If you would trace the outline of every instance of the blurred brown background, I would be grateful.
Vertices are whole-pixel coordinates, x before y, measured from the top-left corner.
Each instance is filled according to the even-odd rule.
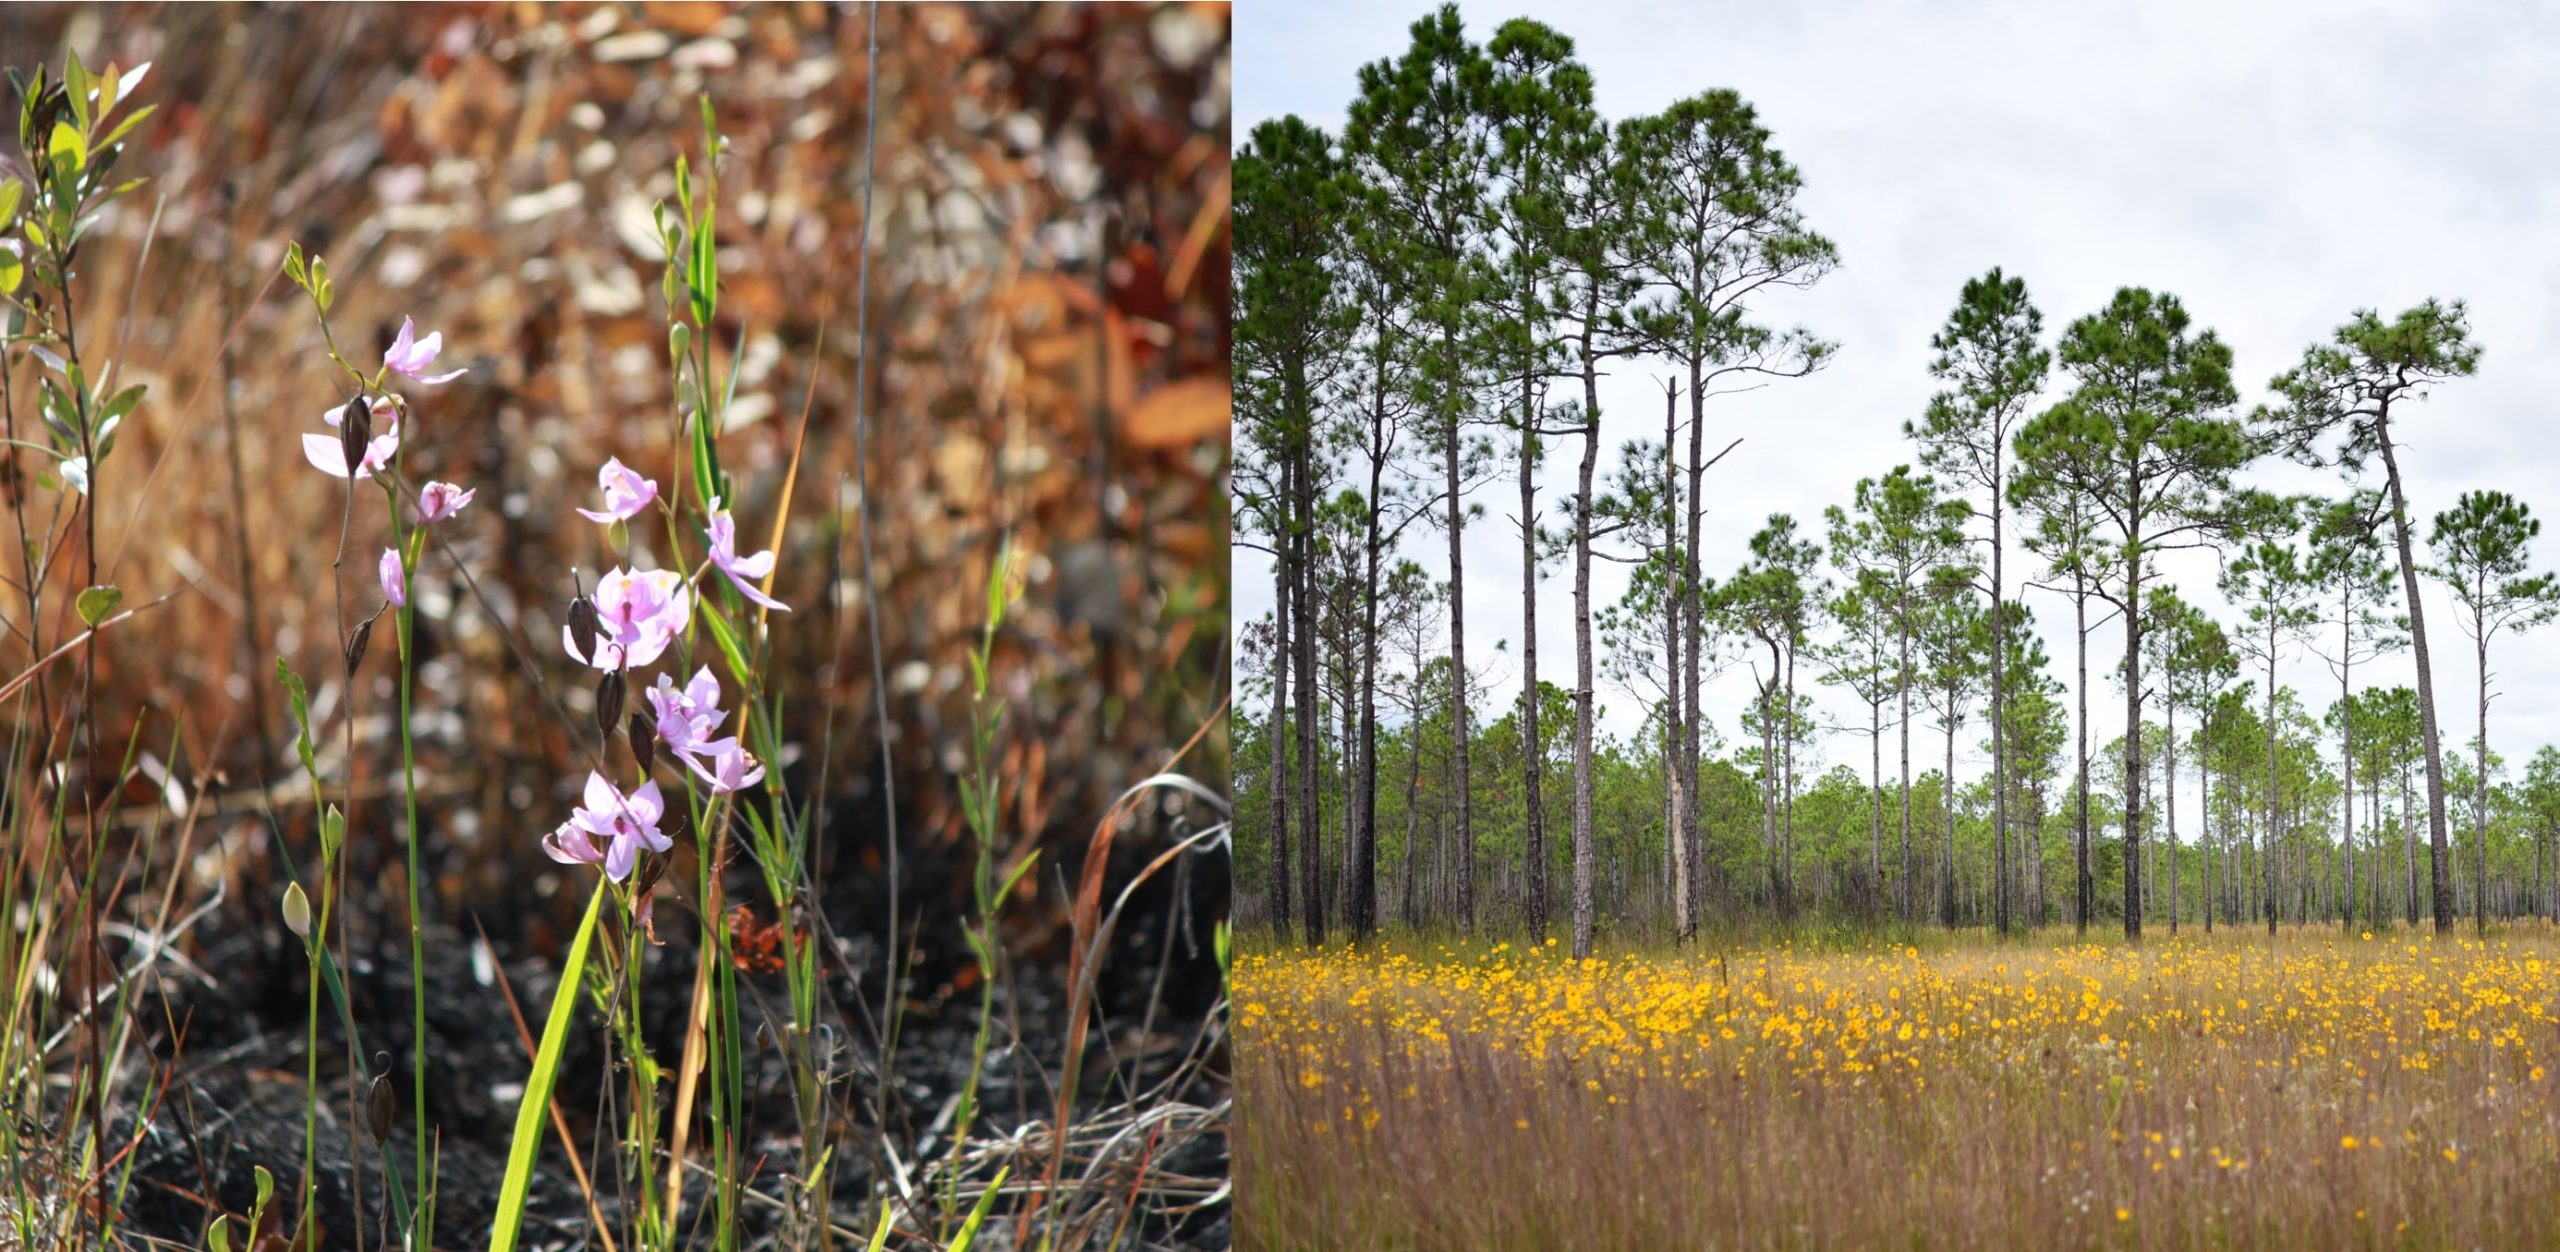
[[[831,863],[877,868],[880,770],[866,634],[876,624],[888,682],[894,773],[910,857],[961,838],[947,779],[968,742],[967,671],[990,564],[1006,530],[1029,560],[1022,602],[999,647],[1010,828],[1073,851],[1111,796],[1209,726],[1181,767],[1223,787],[1227,545],[1228,53],[1225,6],[884,6],[873,84],[863,6],[667,4],[37,6],[0,8],[0,50],[23,71],[75,47],[90,64],[153,62],[136,102],[156,105],[117,170],[152,181],[118,203],[84,260],[83,342],[111,343],[127,379],[152,388],[98,479],[100,550],[130,604],[194,589],[119,629],[102,650],[106,726],[141,724],[147,771],[218,782],[221,813],[196,874],[255,875],[268,830],[308,838],[272,671],[279,652],[312,679],[320,717],[342,708],[331,578],[343,494],[303,462],[297,440],[338,396],[306,301],[276,273],[287,241],[327,255],[339,294],[332,321],[352,357],[369,367],[407,314],[469,375],[411,395],[408,474],[476,487],[480,498],[447,532],[488,598],[486,609],[432,559],[422,575],[420,743],[433,908],[445,921],[543,911],[557,877],[537,847],[583,775],[587,683],[556,642],[574,581],[611,563],[598,528],[575,515],[608,455],[669,483],[677,437],[651,203],[672,199],[675,156],[703,159],[697,94],[709,93],[730,148],[719,164],[723,358],[743,336],[741,384],[724,450],[746,549],[765,546],[804,407],[809,425],[775,590],[797,609],[774,628],[802,757],[783,764],[804,792],[831,744]],[[863,601],[852,515],[857,358],[865,361],[879,604]],[[395,780],[390,665],[375,664],[360,702],[359,778],[378,788]],[[400,895],[387,805],[358,819],[352,868]],[[22,507],[53,508],[31,455],[9,466]],[[874,220],[864,222],[864,125],[879,100]],[[856,340],[856,274],[866,234],[871,246],[869,341]],[[361,502],[350,553],[379,551],[379,507]],[[349,603],[371,608],[371,561],[350,561]],[[344,747],[330,732],[321,769],[342,778]],[[1025,948],[1054,947],[1053,924],[1031,921]]]

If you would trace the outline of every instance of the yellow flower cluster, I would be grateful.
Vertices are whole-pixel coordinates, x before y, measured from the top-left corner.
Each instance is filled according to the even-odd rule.
[[[1546,947],[1446,945],[1429,950],[1245,954],[1235,968],[1238,1039],[1264,1063],[1289,1056],[1310,1088],[1355,1034],[1369,1053],[1380,1039],[1426,1068],[1459,1042],[1523,1060],[1562,1063],[1599,1092],[1623,1076],[1696,1083],[1753,1078],[1794,1088],[1926,1087],[1933,1075],[2025,1064],[2047,1077],[2072,1075],[2147,1090],[2167,1054],[2246,1041],[2249,1066],[2307,1068],[2343,1081],[2439,1067],[2459,1055],[2500,1082],[2543,1083],[2560,965],[2504,943],[2294,935],[2280,944],[2229,932],[2131,947],[2116,944],[1919,951],[1903,945],[1842,953],[1777,948],[1574,960]]]

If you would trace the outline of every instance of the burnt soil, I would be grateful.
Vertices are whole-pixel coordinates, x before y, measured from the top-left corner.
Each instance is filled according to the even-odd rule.
[[[285,1211],[301,1173],[306,966],[300,947],[273,918],[271,893],[229,900],[197,923],[186,951],[203,976],[163,972],[139,999],[153,1068],[170,1075],[147,1126],[133,1138],[133,1108],[120,1109],[113,1141],[134,1145],[120,1226],[132,1234],[196,1243],[210,1220],[206,1197],[244,1215],[254,1199],[254,1165],[272,1172]],[[909,1166],[966,1079],[979,1001],[959,927],[966,869],[954,856],[908,851],[901,857],[901,909],[913,965],[901,988],[906,1007],[887,1089],[878,1077],[878,1019],[886,988],[888,880],[876,805],[840,804],[823,892],[838,958],[826,984],[841,1012],[835,1197],[841,1226],[868,1212],[884,1142]],[[573,901],[525,912],[468,910],[465,925],[428,924],[428,1120],[436,1136],[437,1247],[475,1247],[492,1221],[528,1055],[498,986],[500,972],[535,1032],[556,985],[558,952],[575,921]],[[1162,1081],[1203,1041],[1220,1063],[1191,1069],[1176,1098],[1213,1105],[1226,1080],[1208,1017],[1221,995],[1211,929],[1226,914],[1229,876],[1222,852],[1149,880],[1124,914],[1098,984],[1103,1024],[1091,1034],[1078,1103],[1095,1108]],[[1066,931],[1055,921],[1079,865],[1044,874],[1040,902],[1008,930],[1010,978],[998,981],[997,1040],[982,1086],[983,1133],[999,1133],[1051,1116],[1066,1034]],[[401,900],[367,898],[361,857],[352,860],[348,994],[364,1050],[388,1054],[397,1107],[388,1153],[405,1175],[413,1170],[410,1109],[411,998]],[[354,1247],[360,1203],[366,1246],[380,1246],[384,1158],[363,1127],[350,1127],[349,1046],[325,992],[318,1049],[322,1091],[314,1205],[328,1247]],[[603,1160],[588,1158],[607,1220],[618,1222],[610,1131],[623,1080],[606,1083],[605,1025],[585,1003],[554,1093],[581,1145],[608,1144]],[[670,1071],[679,1055],[698,935],[690,906],[662,898],[644,973],[644,1028],[652,1051]],[[767,1030],[750,1025],[748,1153],[756,1192],[779,1195],[796,1154],[797,1125],[785,1066]],[[588,1211],[556,1135],[548,1136],[524,1231],[526,1247],[585,1245]],[[1131,1232],[1149,1246],[1222,1247],[1228,1242],[1223,1204],[1173,1222],[1141,1211]],[[1187,1143],[1157,1164],[1172,1173],[1217,1177],[1227,1173],[1223,1133]],[[780,974],[740,972],[743,1020],[766,1021],[785,1000]],[[1114,892],[1165,843],[1123,840],[1111,866]],[[777,1208],[748,1201],[740,1213],[742,1244],[772,1234]],[[731,866],[731,900],[763,902],[756,878]],[[687,1188],[688,1221],[706,1212],[700,1185]]]

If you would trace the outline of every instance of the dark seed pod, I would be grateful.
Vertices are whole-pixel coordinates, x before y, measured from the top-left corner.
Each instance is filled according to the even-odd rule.
[[[373,1139],[378,1142],[387,1142],[394,1120],[396,1097],[391,1078],[388,1053],[377,1053],[376,1064],[381,1071],[370,1081],[366,1105],[366,1125]]]
[[[343,655],[347,676],[352,679],[358,670],[367,651],[374,626],[379,614],[362,619],[345,641]]]
[[[341,412],[341,444],[346,466],[351,476],[362,463],[373,436],[370,402],[360,394],[348,402]]]
[[[595,656],[599,625],[598,613],[592,600],[582,593],[573,600],[569,608],[567,624],[572,639],[582,657],[591,659]]]
[[[608,738],[621,723],[626,701],[626,680],[622,670],[607,670],[597,685],[595,702],[597,724],[601,733]]]
[[[654,764],[655,736],[644,714],[635,712],[630,715],[627,734],[632,753],[644,778],[651,773]]]

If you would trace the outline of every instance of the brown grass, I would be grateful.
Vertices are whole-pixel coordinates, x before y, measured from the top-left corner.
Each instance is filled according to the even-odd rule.
[[[1833,955],[1780,950],[1608,959],[1586,970],[1551,957],[1450,949],[1414,956],[1251,957],[1239,964],[1238,1228],[1244,1248],[2061,1247],[2538,1247],[2560,1237],[2551,1181],[2560,1162],[2560,1021],[2560,935],[2538,929],[2472,942],[2223,932],[2140,948],[1971,945],[1925,955],[1899,948]]]

